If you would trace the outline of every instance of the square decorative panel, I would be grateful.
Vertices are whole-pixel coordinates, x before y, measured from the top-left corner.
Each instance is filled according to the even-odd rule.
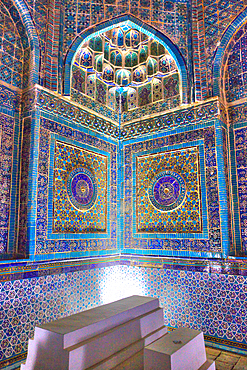
[[[106,218],[107,212],[107,157],[73,145],[56,141],[55,146],[53,187],[53,233],[83,233],[106,232],[107,226],[107,222]]]
[[[116,174],[116,145],[99,137],[94,137],[89,133],[74,127],[65,126],[63,118],[59,117],[59,122],[49,120],[42,117],[41,122],[39,148],[38,168],[37,217],[36,225],[35,254],[43,254],[66,258],[70,252],[75,257],[104,254],[106,250],[116,250],[116,201],[117,197],[116,190],[117,185]]]
[[[199,147],[188,147],[188,148],[145,155],[136,157],[136,214],[137,232],[160,233],[202,233],[201,200],[200,178],[199,151]]]

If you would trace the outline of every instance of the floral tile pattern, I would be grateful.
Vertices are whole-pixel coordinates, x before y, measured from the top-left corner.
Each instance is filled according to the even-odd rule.
[[[54,185],[53,202],[54,206],[53,211],[53,232],[58,233],[74,232],[78,233],[95,232],[102,232],[106,231],[107,201],[107,158],[92,152],[86,151],[78,147],[64,144],[60,142],[55,142],[55,149]]]

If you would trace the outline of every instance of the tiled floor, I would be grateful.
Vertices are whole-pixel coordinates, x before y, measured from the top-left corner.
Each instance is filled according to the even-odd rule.
[[[247,370],[247,357],[236,354],[207,347],[206,349],[207,355],[208,358],[214,360],[216,364],[216,370]]]

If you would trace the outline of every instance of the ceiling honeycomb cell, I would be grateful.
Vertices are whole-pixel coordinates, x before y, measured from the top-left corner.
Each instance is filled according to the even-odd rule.
[[[112,111],[131,111],[145,106],[159,103],[171,107],[174,101],[180,105],[181,80],[175,60],[164,46],[157,40],[128,25],[124,25],[112,29],[94,37],[84,43],[78,50],[75,56],[72,69],[72,89],[76,90],[76,96],[82,94],[104,105]]]

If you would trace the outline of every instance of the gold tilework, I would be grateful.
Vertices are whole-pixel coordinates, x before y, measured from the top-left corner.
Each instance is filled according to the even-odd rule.
[[[199,154],[197,146],[189,148],[165,152],[137,157],[136,169],[137,175],[136,209],[137,217],[137,232],[174,233],[187,233],[202,232],[201,205],[200,195],[199,162]],[[179,194],[177,199],[168,206],[155,206],[155,202],[152,201],[150,194],[155,187],[154,182],[163,174],[171,179],[177,177],[181,182],[179,190],[181,192],[183,186],[185,188],[179,202]]]
[[[106,232],[107,196],[107,159],[105,156],[74,146],[62,143],[57,141],[55,148],[54,178],[53,182],[54,186],[53,201],[53,232],[58,233],[77,233]],[[92,186],[91,192],[88,196],[88,201],[83,203],[77,202],[76,198],[71,190],[71,180],[77,176],[85,176]],[[82,183],[86,181],[78,180]]]

